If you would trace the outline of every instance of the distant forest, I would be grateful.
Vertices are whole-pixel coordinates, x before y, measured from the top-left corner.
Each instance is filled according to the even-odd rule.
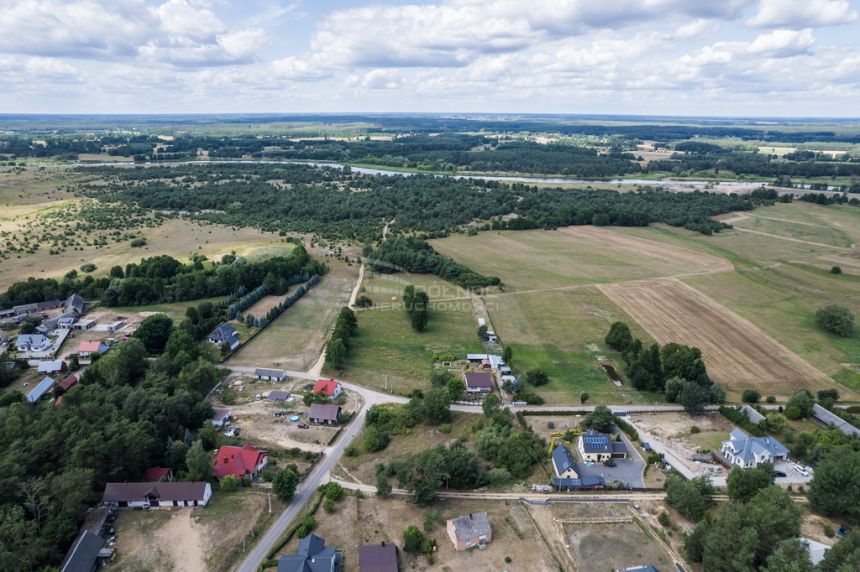
[[[760,203],[774,201],[775,192],[739,196],[705,192],[675,193],[653,190],[623,193],[606,190],[542,189],[521,184],[507,185],[498,182],[423,175],[405,176],[367,176],[337,169],[298,165],[256,164],[196,164],[132,169],[105,167],[86,168],[87,172],[104,178],[108,184],[81,185],[78,191],[92,198],[133,203],[145,208],[177,211],[202,220],[240,226],[254,226],[270,231],[315,233],[326,238],[372,243],[379,239],[385,222],[397,219],[391,230],[440,237],[475,222],[482,228],[519,230],[590,224],[600,225],[645,226],[656,221],[708,234],[727,227],[710,217],[738,210],[750,210]]]

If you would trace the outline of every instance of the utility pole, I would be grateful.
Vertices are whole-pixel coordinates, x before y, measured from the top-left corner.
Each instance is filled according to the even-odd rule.
[[[268,511],[271,515],[272,511],[271,498],[271,493],[267,493],[268,503]]]

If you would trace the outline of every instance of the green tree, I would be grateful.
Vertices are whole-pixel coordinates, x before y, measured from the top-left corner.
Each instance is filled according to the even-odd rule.
[[[746,517],[746,508],[742,505],[728,506],[721,514],[720,518],[709,527],[705,541],[702,561],[704,565],[704,569],[710,572],[756,572],[755,560],[758,539],[755,529],[747,524]]]
[[[204,482],[209,481],[212,477],[212,461],[208,452],[204,449],[202,441],[198,440],[192,444],[186,455],[185,463],[188,468],[188,474],[189,480],[196,482]]]
[[[689,559],[694,562],[702,562],[704,554],[705,542],[708,532],[710,524],[707,520],[701,520],[695,527],[691,533],[684,535],[684,549]]]
[[[704,412],[705,405],[709,403],[711,399],[711,394],[708,389],[695,382],[685,381],[682,385],[681,389],[677,397],[677,402],[684,407],[685,411],[693,415],[700,414]]]
[[[790,538],[795,538],[800,535],[801,511],[797,504],[788,492],[778,486],[774,485],[759,491],[747,505],[749,522],[757,531],[757,551],[759,560],[763,560],[776,546],[781,541]]]
[[[389,434],[373,426],[368,426],[365,429],[362,441],[364,447],[367,452],[376,452],[386,448],[390,440]]]
[[[731,499],[743,503],[750,501],[758,492],[774,484],[775,476],[772,465],[768,463],[763,463],[754,468],[747,469],[743,469],[739,467],[733,467],[727,478],[728,492]]]
[[[225,475],[219,482],[221,492],[233,492],[237,490],[239,486],[239,481],[232,475]]]
[[[339,338],[335,338],[330,341],[327,347],[326,359],[336,370],[342,370],[345,363],[347,353],[347,349],[343,341]]]
[[[791,407],[796,408],[800,418],[806,418],[811,416],[814,405],[814,400],[810,392],[806,390],[800,390],[793,395],[787,404],[785,412],[787,417],[792,418],[788,413],[788,408]]]
[[[854,529],[845,538],[834,545],[831,549],[826,552],[823,560],[819,565],[818,572],[855,572],[860,569],[860,529]]]
[[[429,318],[429,299],[427,293],[423,291],[417,291],[414,295],[412,310],[409,315],[412,328],[417,332],[421,332],[425,331]]]
[[[387,497],[391,493],[392,489],[390,484],[389,479],[384,470],[381,471],[377,470],[376,475],[376,492],[377,496],[383,497]]]
[[[142,342],[135,338],[121,344],[112,351],[105,355],[87,370],[87,374],[102,379],[107,386],[116,387],[138,381],[145,371],[148,365],[147,358],[147,351]]]
[[[796,539],[788,539],[781,542],[776,549],[767,559],[766,565],[763,569],[764,572],[814,572],[815,568],[809,560],[809,553],[807,547]]]
[[[403,551],[410,553],[423,553],[426,549],[427,540],[422,530],[415,525],[410,525],[403,531]]]
[[[815,315],[816,324],[821,328],[829,332],[842,337],[851,337],[854,332],[854,316],[847,308],[835,305],[830,305],[818,310]]]
[[[603,433],[610,433],[615,424],[616,418],[610,409],[605,405],[597,405],[594,410],[586,415],[581,424],[585,428],[590,428]]]
[[[465,392],[466,388],[465,383],[461,378],[455,377],[451,377],[448,381],[446,387],[451,401],[454,401],[460,398]]]
[[[590,394],[584,391],[580,393],[580,400],[581,404],[585,404],[588,399],[590,398]]]
[[[753,404],[758,403],[761,397],[760,392],[754,389],[747,389],[743,391],[741,399],[744,403]]]
[[[860,452],[841,450],[839,454],[835,454],[827,457],[817,466],[810,487],[808,496],[813,510],[822,514],[830,516],[841,516],[849,519],[854,523],[860,523]]]
[[[296,466],[291,464],[285,468],[277,471],[272,481],[272,488],[278,498],[284,502],[288,502],[292,499],[299,481],[299,474]]]
[[[451,418],[450,406],[451,402],[451,398],[447,388],[434,388],[427,392],[423,400],[423,407],[424,419],[431,425],[450,422]]]
[[[605,342],[607,346],[617,351],[622,352],[626,351],[633,342],[633,339],[629,327],[623,322],[615,321],[610,327],[610,329],[605,339]]]
[[[536,387],[544,385],[549,381],[548,374],[547,376],[546,372],[540,369],[529,369],[526,374],[526,378],[527,382]]]
[[[675,508],[688,519],[697,522],[703,518],[707,510],[713,503],[712,498],[714,490],[708,477],[698,477],[688,481],[679,475],[671,475],[666,482],[666,500],[669,505]]]
[[[173,320],[164,314],[155,314],[145,318],[140,324],[133,334],[134,337],[141,340],[149,353],[154,354],[163,352],[173,327]]]
[[[502,358],[505,363],[509,365],[511,361],[513,352],[511,346],[507,345],[506,344],[503,351]]]

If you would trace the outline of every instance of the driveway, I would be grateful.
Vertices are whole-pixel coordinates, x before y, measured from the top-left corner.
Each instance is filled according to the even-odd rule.
[[[603,463],[594,463],[590,465],[582,461],[577,462],[577,469],[581,476],[602,476],[606,482],[608,484],[614,481],[621,481],[633,488],[644,488],[643,472],[645,465],[644,461],[640,459],[635,460],[631,459],[624,460],[616,459],[616,466],[612,467],[605,466]]]

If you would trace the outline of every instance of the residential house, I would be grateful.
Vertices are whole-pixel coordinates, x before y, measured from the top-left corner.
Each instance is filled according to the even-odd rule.
[[[81,359],[88,360],[96,355],[100,355],[105,353],[109,350],[109,346],[99,341],[81,341],[79,344],[77,353]]]
[[[52,343],[50,339],[41,334],[19,334],[16,339],[16,348],[18,352],[39,352],[48,350],[52,347]]]
[[[152,467],[147,469],[144,474],[144,480],[148,482],[167,482],[173,480],[172,472],[170,468],[162,467]]]
[[[79,315],[83,313],[85,308],[85,302],[83,298],[79,295],[77,293],[73,293],[65,300],[64,305],[64,310],[67,312],[72,312],[76,315]]]
[[[207,482],[134,482],[130,483],[107,483],[102,500],[106,504],[122,508],[145,508],[205,506],[208,502],[212,495],[211,485]]]
[[[227,424],[231,421],[232,417],[229,410],[221,408],[213,408],[213,417],[211,420],[212,425],[216,427],[222,427]]]
[[[257,368],[255,371],[255,375],[257,379],[261,380],[274,381],[284,381],[287,377],[285,371],[277,369]]]
[[[262,471],[268,464],[268,456],[266,452],[247,442],[244,446],[223,446],[217,451],[213,473],[216,478],[222,478],[228,475],[238,478],[249,477],[253,480],[257,479]]]
[[[285,401],[289,399],[291,395],[290,392],[281,390],[273,390],[268,393],[267,398],[270,401],[278,402],[281,401]]]
[[[333,379],[322,380],[322,379],[317,381],[312,391],[312,395],[322,395],[327,397],[330,399],[334,399],[340,396],[342,392],[342,387],[341,383]]]
[[[53,374],[59,373],[66,370],[66,363],[62,360],[44,360],[39,362],[37,369],[38,373]]]
[[[52,300],[48,301],[32,303],[14,306],[12,310],[15,315],[24,315],[24,316],[35,313],[44,312],[48,310],[56,309],[62,307],[63,303],[59,300]]]
[[[334,572],[340,569],[341,556],[334,547],[327,547],[323,538],[312,533],[300,540],[296,554],[283,556],[278,560],[277,572]]]
[[[66,391],[67,391],[76,384],[79,380],[77,376],[73,374],[68,375],[68,376],[58,383],[58,387]]]
[[[555,477],[559,479],[578,479],[579,475],[577,471],[576,464],[573,456],[565,445],[559,444],[552,450],[552,460]]]
[[[556,478],[552,479],[553,488],[557,491],[562,492],[566,492],[584,490],[602,490],[605,485],[605,481],[603,477],[599,476],[583,476],[580,478]]]
[[[336,405],[322,404],[315,403],[310,406],[308,413],[308,417],[311,422],[318,425],[328,425],[332,426],[339,425],[341,416],[341,407]]]
[[[208,336],[208,341],[216,345],[220,346],[225,343],[229,346],[231,351],[239,347],[240,343],[237,332],[231,324],[224,322],[217,326]]]
[[[603,434],[589,428],[584,434],[580,436],[578,443],[578,451],[583,461],[590,462],[599,462],[611,459],[623,459],[627,457],[626,445],[622,442],[614,442],[610,434]]]
[[[38,333],[47,334],[52,332],[58,328],[63,327],[70,330],[76,319],[76,315],[73,313],[63,313],[65,314],[44,320],[36,329]]]
[[[359,552],[359,572],[398,572],[399,570],[397,547],[393,544],[387,544],[384,541],[380,544],[370,545],[361,545]]]
[[[60,572],[93,572],[97,567],[99,553],[103,545],[103,538],[89,530],[84,530],[75,540],[66,555],[61,565]]]
[[[35,403],[51,390],[55,382],[54,378],[46,377],[30,391],[27,396],[27,401],[30,403]]]
[[[722,442],[721,453],[728,463],[743,468],[753,468],[762,463],[772,463],[777,460],[785,460],[788,456],[788,449],[775,439],[771,437],[752,437],[737,427],[730,434],[730,440]]]
[[[493,389],[493,379],[491,374],[486,372],[465,372],[465,381],[467,393],[490,393]]]
[[[456,551],[460,551],[477,546],[482,546],[491,542],[492,538],[492,533],[487,512],[478,512],[448,520],[446,526],[448,535],[454,545]]]

